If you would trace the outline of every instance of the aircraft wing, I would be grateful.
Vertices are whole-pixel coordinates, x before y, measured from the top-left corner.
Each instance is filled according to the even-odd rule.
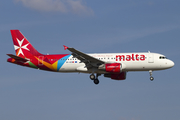
[[[67,49],[72,52],[73,57],[79,59],[80,61],[85,63],[87,67],[88,66],[97,67],[98,66],[105,63],[105,62],[98,59],[89,55],[77,50],[73,48],[70,48],[66,46],[64,46],[65,51]]]
[[[7,54],[8,56],[16,60],[22,61],[23,62],[27,62],[28,60],[17,56],[12,54]]]

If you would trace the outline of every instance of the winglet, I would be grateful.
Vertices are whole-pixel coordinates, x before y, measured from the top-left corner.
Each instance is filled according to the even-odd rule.
[[[64,46],[64,50],[66,50],[68,47],[64,45],[62,46]]]

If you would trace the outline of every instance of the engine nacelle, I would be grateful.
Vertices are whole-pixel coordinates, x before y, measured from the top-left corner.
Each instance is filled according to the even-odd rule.
[[[99,67],[100,70],[105,70],[106,72],[113,73],[121,73],[122,71],[122,64],[120,63],[106,63],[100,66]]]
[[[104,74],[104,77],[108,77],[115,80],[125,80],[126,78],[126,72],[122,72],[118,74],[111,73],[109,74]]]
[[[122,71],[121,67],[122,69],[121,64],[122,63],[106,63],[105,66],[106,70],[105,68],[106,72],[116,73],[120,73]]]

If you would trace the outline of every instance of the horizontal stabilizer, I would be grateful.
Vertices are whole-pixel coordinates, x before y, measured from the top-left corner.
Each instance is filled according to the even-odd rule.
[[[28,60],[17,56],[12,54],[7,54],[8,56],[16,60],[18,60],[24,62],[28,61]]]

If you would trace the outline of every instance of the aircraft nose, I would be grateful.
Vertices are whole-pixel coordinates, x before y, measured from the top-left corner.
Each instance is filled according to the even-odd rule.
[[[174,66],[175,65],[173,61],[170,60],[168,63],[168,64],[170,68]]]

